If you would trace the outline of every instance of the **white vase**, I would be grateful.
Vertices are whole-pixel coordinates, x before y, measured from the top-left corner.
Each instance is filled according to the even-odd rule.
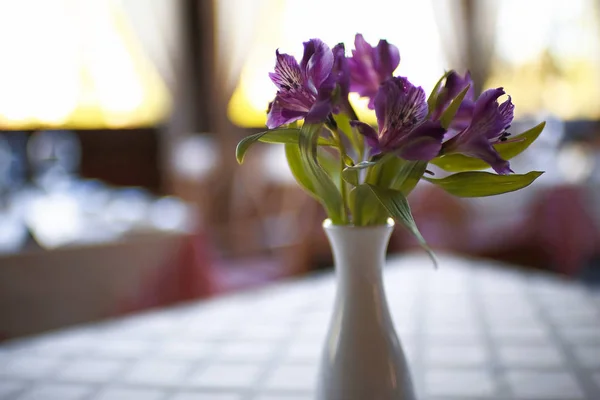
[[[333,314],[322,355],[317,386],[317,400],[416,400],[408,366],[401,346],[395,331],[385,296],[382,275],[386,251],[393,228],[393,224],[369,227],[335,226],[327,220],[323,225],[332,248],[335,266],[337,285],[337,292]]]

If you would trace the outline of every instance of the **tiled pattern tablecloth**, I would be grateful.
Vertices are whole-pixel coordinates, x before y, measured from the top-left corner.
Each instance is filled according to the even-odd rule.
[[[104,323],[85,326],[0,345],[0,399],[39,400],[307,400],[312,398],[320,348],[326,331],[335,291],[333,275],[327,274],[270,286],[260,290],[138,315]],[[420,400],[600,400],[600,294],[577,284],[546,276],[522,274],[486,261],[442,257],[439,271],[434,271],[426,258],[418,254],[389,260],[385,273],[386,285],[391,310],[410,363]]]

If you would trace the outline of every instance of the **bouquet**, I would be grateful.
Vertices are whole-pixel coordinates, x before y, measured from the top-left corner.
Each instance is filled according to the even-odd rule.
[[[512,136],[509,132],[513,118],[514,106],[502,87],[485,90],[476,99],[469,73],[462,75],[452,70],[444,73],[428,96],[422,88],[411,83],[407,77],[393,75],[401,60],[398,48],[382,39],[374,48],[358,33],[350,57],[346,56],[344,44],[340,43],[332,48],[319,39],[312,39],[304,43],[304,54],[299,63],[293,56],[276,51],[275,69],[269,75],[278,90],[267,111],[267,130],[244,138],[237,146],[236,157],[241,164],[248,149],[256,142],[284,144],[289,168],[300,186],[323,205],[332,224],[364,226],[385,224],[389,217],[406,227],[426,250],[431,254],[413,219],[407,197],[420,180],[425,180],[456,196],[477,197],[496,195],[525,188],[541,175],[539,170],[517,175],[511,168],[508,160],[524,151],[539,135],[544,127],[544,122],[519,135]],[[349,101],[350,91],[368,99],[368,107],[375,112],[377,127],[360,121]],[[431,164],[453,174],[438,179],[427,167]],[[495,173],[481,171],[491,167]]]

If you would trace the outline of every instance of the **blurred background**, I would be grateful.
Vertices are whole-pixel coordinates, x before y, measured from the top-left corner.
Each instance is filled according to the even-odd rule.
[[[410,197],[417,225],[435,250],[503,260],[520,269],[540,269],[592,285],[600,282],[600,0],[370,0],[366,8],[364,1],[306,0],[0,0],[0,340],[198,298],[205,298],[331,267],[330,250],[320,227],[325,216],[320,207],[297,187],[287,168],[281,146],[255,145],[242,168],[236,165],[234,147],[243,136],[264,130],[266,106],[276,92],[266,73],[273,69],[275,48],[301,57],[303,41],[317,36],[331,45],[344,41],[349,51],[357,31],[373,44],[382,37],[399,47],[402,59],[397,73],[430,90],[445,69],[470,70],[478,90],[503,85],[516,105],[515,134],[546,120],[546,129],[530,150],[512,161],[514,172],[547,171],[531,187],[516,193],[481,199],[456,199],[426,183],[420,184]],[[389,247],[392,255],[416,248],[416,244],[398,228]],[[361,115],[367,115],[364,101],[352,98]]]

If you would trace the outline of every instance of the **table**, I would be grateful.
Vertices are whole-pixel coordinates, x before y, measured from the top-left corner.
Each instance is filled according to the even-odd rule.
[[[193,302],[174,307],[5,343],[0,346],[0,399],[31,400],[197,400],[302,400],[311,398],[321,344],[326,331],[335,289],[332,275],[327,273],[275,284],[261,289],[201,302]],[[393,317],[410,361],[420,400],[514,400],[518,399],[595,400],[600,399],[600,294],[577,284],[546,275],[521,272],[493,262],[442,256],[439,271],[433,270],[429,261],[421,254],[409,254],[402,257],[390,259],[385,272],[386,286]]]
[[[144,235],[140,234],[105,243],[61,247],[47,251],[42,250],[0,255],[0,340],[25,335],[30,335],[57,328],[117,316],[131,310],[138,310],[151,305],[165,304],[183,297],[206,295],[207,279],[199,279],[199,275],[205,272],[207,260],[185,257],[184,251],[189,247],[202,248],[206,244],[195,235],[178,232],[153,232]],[[195,285],[189,285],[189,290],[180,289],[176,282],[182,274],[186,278],[196,276]]]

